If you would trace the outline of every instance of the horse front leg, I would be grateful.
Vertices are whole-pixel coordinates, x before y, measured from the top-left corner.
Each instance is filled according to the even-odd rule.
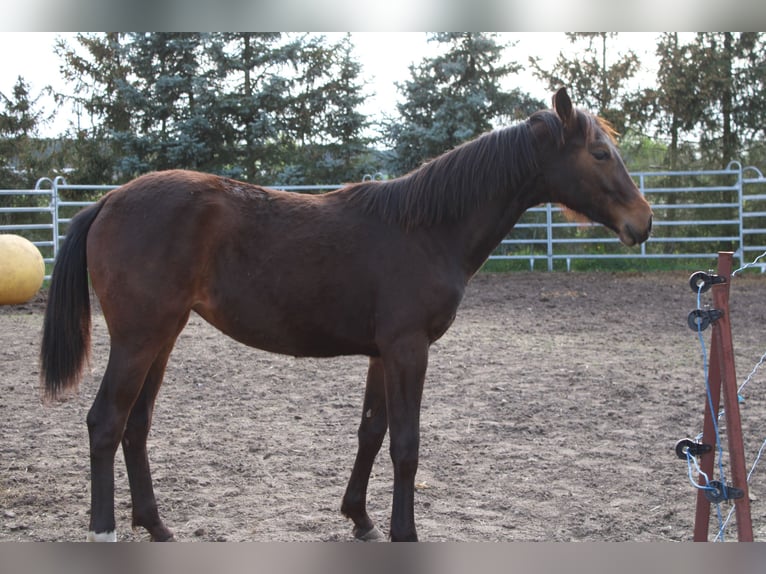
[[[369,363],[361,422],[358,429],[358,449],[352,472],[341,504],[341,512],[354,522],[353,534],[356,539],[367,541],[382,540],[384,536],[369,517],[366,507],[367,491],[370,474],[376,457],[381,447],[387,428],[387,416],[384,381],[384,371],[382,361],[378,358],[371,358]]]
[[[394,487],[390,531],[391,541],[417,541],[414,513],[415,476],[418,468],[419,444],[419,424],[421,400],[428,358],[428,341],[419,337],[411,337],[399,340],[382,354],[384,362],[386,396],[390,441],[390,450],[394,471]]]

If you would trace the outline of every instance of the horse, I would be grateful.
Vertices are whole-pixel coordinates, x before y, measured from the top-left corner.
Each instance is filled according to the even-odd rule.
[[[133,527],[144,527],[155,542],[175,539],[161,518],[153,489],[146,447],[155,402],[172,349],[192,310],[229,337],[246,345],[295,357],[365,356],[368,363],[357,452],[339,511],[353,522],[352,536],[365,541],[386,538],[367,513],[367,486],[374,460],[388,431],[393,470],[393,496],[388,537],[393,541],[417,541],[414,511],[414,482],[418,464],[420,407],[430,348],[451,326],[467,284],[526,209],[550,201],[612,230],[627,247],[642,243],[650,236],[653,212],[631,178],[618,151],[612,127],[600,117],[574,107],[564,87],[555,93],[551,109],[539,110],[520,123],[491,131],[448,151],[398,179],[353,183],[323,195],[305,195],[265,188],[216,175],[180,170],[145,174],[112,191],[74,216],[54,265],[45,314],[40,353],[42,391],[49,400],[76,389],[90,351],[90,285],[99,301],[111,340],[107,367],[86,419],[89,435],[92,503],[87,540],[116,541],[114,506],[114,457],[122,445],[131,494]]]

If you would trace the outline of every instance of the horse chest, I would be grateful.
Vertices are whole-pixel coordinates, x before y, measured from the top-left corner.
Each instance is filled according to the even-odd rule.
[[[402,283],[396,288],[391,288],[376,309],[375,332],[380,337],[387,338],[391,333],[402,334],[418,332],[425,334],[431,343],[441,338],[453,323],[464,291],[464,285],[458,281],[430,281],[419,287]]]
[[[443,317],[438,317],[431,323],[428,335],[429,339],[432,343],[441,338],[452,325],[456,317],[456,308]]]

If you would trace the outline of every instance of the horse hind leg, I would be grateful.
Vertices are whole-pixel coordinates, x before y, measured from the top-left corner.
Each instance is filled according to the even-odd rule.
[[[353,534],[355,538],[366,541],[383,540],[385,535],[374,525],[366,510],[367,488],[374,461],[380,449],[387,430],[387,420],[383,368],[382,362],[377,358],[371,358],[368,370],[362,417],[358,430],[358,450],[351,475],[342,501],[341,512],[354,522]]]
[[[188,310],[173,330],[156,330],[153,338],[142,342],[140,347],[127,343],[119,336],[113,336],[109,360],[101,385],[87,417],[90,442],[91,480],[91,513],[88,540],[101,541],[112,541],[117,538],[114,512],[114,459],[117,448],[122,441],[133,502],[133,522],[146,527],[155,540],[166,540],[172,538],[172,533],[164,526],[159,518],[151,482],[146,451],[146,443],[155,399],[163,378],[165,367],[176,338],[188,319]]]
[[[140,392],[152,359],[137,357],[131,359],[118,348],[113,347],[103,379],[87,417],[90,446],[91,488],[91,511],[88,541],[116,541],[116,530],[114,510],[114,458],[133,404]]]
[[[146,446],[148,434],[151,426],[155,400],[162,383],[166,366],[173,347],[172,342],[161,351],[150,368],[140,393],[129,415],[122,440],[122,447],[130,486],[132,506],[132,525],[134,529],[140,526],[148,531],[153,541],[173,541],[174,536],[171,530],[166,527],[160,517],[153,487]]]

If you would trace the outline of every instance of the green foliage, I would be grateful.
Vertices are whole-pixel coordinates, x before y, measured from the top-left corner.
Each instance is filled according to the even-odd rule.
[[[77,114],[68,130],[56,140],[41,139],[40,131],[49,118],[21,76],[9,94],[0,94],[0,188],[32,188],[39,177],[65,174],[69,183],[120,183],[150,170],[170,168],[198,169],[261,183],[281,185],[350,182],[381,170],[398,175],[493,127],[522,119],[545,105],[519,90],[505,91],[499,86],[521,68],[508,58],[496,34],[438,33],[428,38],[440,48],[440,54],[410,65],[409,78],[397,86],[403,98],[396,116],[376,127],[359,111],[366,94],[350,34],[333,43],[320,34],[238,33],[90,33],[77,35],[74,46],[59,41],[56,49],[70,92],[55,94],[57,102],[74,104]],[[707,32],[695,34],[664,33],[657,38],[658,67],[655,84],[635,94],[628,87],[641,66],[635,53],[614,51],[615,33],[568,33],[572,51],[560,54],[551,70],[544,70],[533,55],[530,66],[551,91],[565,84],[579,106],[599,112],[622,132],[620,147],[631,172],[723,168],[732,160],[763,168],[766,164],[766,33]],[[649,255],[679,255],[678,259],[609,259],[623,248],[616,244],[599,242],[608,233],[598,228],[560,227],[556,237],[589,241],[577,244],[581,253],[606,257],[571,261],[571,270],[653,270],[691,266],[680,254],[738,247],[735,241],[703,239],[734,236],[735,209],[695,210],[693,203],[737,203],[732,190],[708,191],[705,187],[730,187],[731,174],[698,178],[657,177],[651,185],[671,191],[650,194],[657,223]],[[486,270],[529,269],[529,257],[536,257],[535,269],[548,268],[538,229],[520,226],[513,235],[523,241],[500,248],[510,259],[487,263]],[[0,196],[2,205],[33,207],[47,198],[30,196]],[[385,137],[390,149],[375,149],[368,135],[378,129]],[[697,193],[672,193],[677,186],[698,186]],[[556,259],[554,269],[567,270],[567,261]],[[760,230],[764,222],[751,216],[747,221]],[[702,241],[681,244],[681,239],[693,235]],[[24,215],[26,223],[37,223],[34,214]],[[524,216],[534,219],[539,211]]]
[[[683,134],[694,129],[694,120],[701,115],[704,103],[702,98],[696,90],[690,89],[697,81],[697,66],[694,62],[690,47],[679,43],[678,33],[663,33],[658,42],[656,52],[659,59],[659,67],[657,75],[657,87],[646,89],[636,100],[634,110],[634,131],[644,133],[648,125],[654,125],[657,133],[664,134],[669,141],[664,159],[656,163],[657,167],[675,170],[681,165],[693,166],[692,159],[687,152],[684,159],[683,147],[689,148],[682,140]]]
[[[39,177],[65,174],[70,183],[119,183],[152,169],[187,168],[229,175],[260,183],[287,184],[341,183],[381,170],[398,175],[493,127],[522,119],[545,104],[518,90],[507,91],[499,87],[519,70],[519,64],[509,60],[498,35],[478,33],[439,33],[428,36],[440,54],[411,65],[408,79],[398,85],[402,98],[397,114],[376,126],[359,111],[367,94],[350,34],[335,42],[317,34],[248,33],[82,33],[69,45],[61,40],[56,47],[68,92],[55,94],[57,102],[72,104],[77,113],[68,130],[56,140],[43,140],[38,136],[48,117],[22,77],[10,94],[0,96],[0,187],[31,187]],[[692,34],[666,33],[658,36],[656,84],[633,94],[628,87],[641,65],[633,51],[618,52],[613,48],[617,33],[568,33],[572,50],[560,54],[551,70],[544,70],[532,54],[530,65],[551,90],[566,84],[579,106],[600,112],[621,131],[621,146],[630,170],[723,168],[732,160],[763,167],[766,163],[766,36],[763,32]],[[369,136],[377,131],[383,135],[390,149],[374,149]]]
[[[668,146],[662,142],[634,133],[630,133],[620,139],[620,151],[625,163],[629,166],[632,171],[650,171],[659,169],[668,153]]]
[[[567,266],[567,261],[562,259],[553,260],[553,272],[605,272],[638,273],[673,271],[693,269],[709,269],[715,265],[715,256],[711,254],[710,258],[675,258],[661,259],[641,258],[615,259],[574,259]],[[511,260],[493,259],[485,262],[480,271],[484,273],[500,273],[534,271],[547,271],[547,260],[537,259],[532,266],[528,259],[515,259]]]
[[[55,143],[38,137],[38,131],[47,119],[38,104],[41,94],[33,95],[25,79],[19,76],[9,95],[0,93],[0,189],[19,190],[33,190],[40,173],[45,173],[56,152]],[[33,211],[25,211],[14,213],[0,213],[0,225],[22,224],[31,225],[42,225],[50,223],[50,216],[33,210],[48,204],[50,197],[19,194],[0,195],[0,207],[18,209],[28,208]],[[31,241],[50,240],[50,230],[34,229],[25,233]]]
[[[723,166],[739,157],[739,152],[754,136],[763,135],[763,119],[766,113],[766,47],[762,33],[727,33],[698,33],[692,48],[698,61],[704,64],[700,68],[699,89],[706,103],[699,122],[701,151],[711,163],[718,161]]]
[[[300,45],[301,58],[305,65],[292,90],[288,102],[289,117],[287,123],[292,134],[284,148],[286,156],[281,163],[286,167],[274,176],[274,181],[280,184],[321,183],[334,183],[359,180],[366,170],[364,160],[370,140],[364,133],[370,122],[357,109],[363,102],[363,85],[359,80],[361,66],[353,57],[353,45],[347,34],[337,45],[327,45],[322,38],[305,38]]]
[[[77,148],[71,154],[80,160],[85,153],[97,154],[97,160],[78,164],[72,179],[105,182],[124,181],[150,170],[182,168],[221,173],[253,181],[273,183],[315,183],[361,178],[354,162],[366,152],[367,140],[361,135],[369,122],[356,110],[362,101],[359,64],[352,59],[352,46],[348,37],[333,45],[322,36],[269,33],[127,33],[78,35],[79,48],[59,44],[65,75],[75,82],[74,94],[59,94],[60,98],[73,100],[95,120],[84,136],[74,138]]]
[[[546,82],[551,93],[563,85],[567,87],[573,100],[577,102],[579,106],[597,113],[608,120],[618,132],[625,133],[628,121],[625,110],[627,103],[636,96],[628,93],[625,86],[626,82],[638,72],[641,63],[635,53],[631,51],[622,54],[614,52],[609,43],[618,34],[614,32],[602,32],[598,33],[566,33],[572,45],[586,42],[584,50],[573,52],[570,56],[560,52],[552,70],[545,70],[540,66],[539,58],[530,57],[529,61],[537,77]]]
[[[662,166],[672,169],[703,167],[723,168],[734,159],[763,166],[764,152],[764,135],[763,118],[766,113],[766,38],[763,33],[706,33],[697,33],[690,42],[682,43],[678,33],[666,33],[660,37],[657,48],[659,64],[656,86],[645,90],[641,97],[644,113],[637,118],[636,125],[653,132],[655,137],[669,142],[667,159]]]
[[[19,77],[13,87],[10,96],[0,93],[0,189],[29,189],[34,187],[35,182],[46,165],[52,153],[50,143],[37,137],[40,128],[46,119],[43,112],[37,107],[41,95],[33,96],[27,83],[23,77]]]
[[[398,87],[406,100],[398,106],[399,117],[390,120],[384,128],[386,138],[392,145],[395,158],[390,170],[394,173],[406,173],[423,162],[491,129],[498,124],[527,117],[532,112],[545,106],[517,89],[507,93],[500,88],[501,80],[520,69],[519,64],[507,62],[503,57],[504,46],[497,43],[494,35],[479,33],[440,33],[431,35],[430,41],[443,45],[446,51],[438,56],[422,60],[419,64],[410,66],[410,78]]]

